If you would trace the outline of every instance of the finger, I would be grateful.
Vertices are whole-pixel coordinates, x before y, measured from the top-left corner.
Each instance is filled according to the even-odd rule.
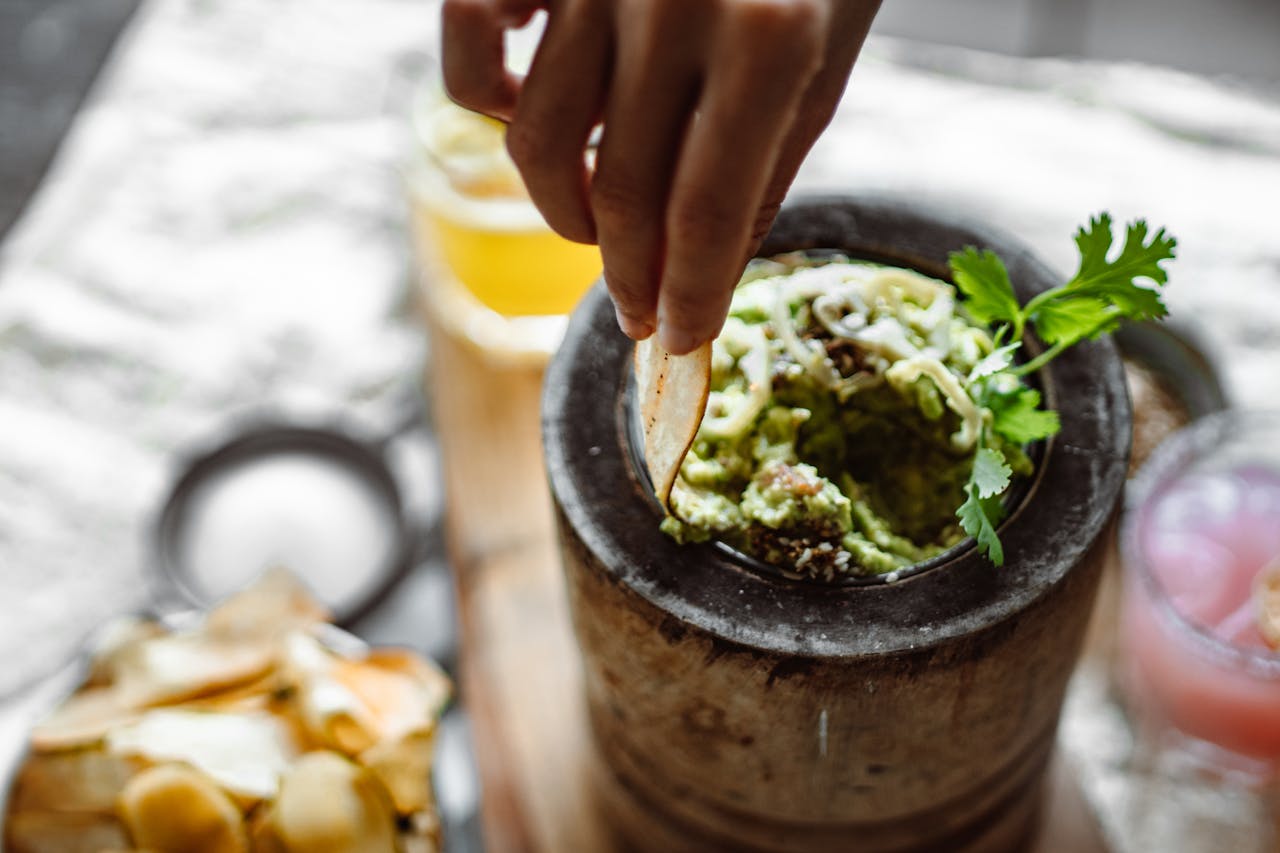
[[[539,6],[531,0],[446,0],[442,9],[442,65],[445,88],[453,100],[462,106],[506,121],[510,119],[514,111],[520,83],[518,78],[505,68],[504,34],[506,29],[523,25]]]
[[[614,71],[609,92],[595,174],[591,180],[590,203],[604,265],[604,277],[616,307],[620,326],[631,337],[642,339],[653,332],[663,239],[663,215],[676,160],[698,92],[702,63],[702,22],[696,19],[698,11],[711,7],[708,3],[685,4],[682,0],[656,0],[637,7],[622,3],[618,11]]]
[[[768,232],[807,155],[830,122],[842,98],[851,72],[880,4],[880,0],[857,0],[840,5],[829,27],[829,35],[822,65],[803,95],[801,105],[770,180],[752,228],[752,236],[746,255],[748,259],[755,254]]]
[[[612,28],[606,5],[598,2],[572,2],[559,4],[552,11],[536,57],[520,91],[515,116],[507,131],[507,148],[519,168],[531,198],[550,226],[566,238],[585,243],[595,242],[595,227],[588,200],[588,174],[585,159],[586,144],[603,108],[612,53]]]
[[[717,333],[723,323],[735,283],[739,279],[757,213],[806,86],[818,67],[825,23],[820,5],[772,0],[745,0],[735,4],[717,35],[699,113],[681,155],[666,216],[666,255],[659,293],[658,326],[660,344],[675,354],[687,353]],[[769,51],[742,50],[742,45],[771,44]]]

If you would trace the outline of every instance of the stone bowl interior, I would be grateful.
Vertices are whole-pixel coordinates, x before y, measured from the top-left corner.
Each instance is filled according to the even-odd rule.
[[[934,569],[975,546],[975,540],[968,537],[935,556],[883,574],[860,575],[846,574],[828,580],[790,571],[740,551],[724,541],[714,540],[709,544],[746,569],[784,583],[803,583],[827,586],[861,586],[892,583]],[[653,484],[643,457],[643,431],[634,384],[634,372],[628,376],[623,403],[628,443],[627,449],[635,476],[647,487],[647,494],[655,510],[660,516],[664,511],[653,489]],[[1012,512],[1028,496],[1032,480],[1028,478],[1015,478],[1004,498],[1005,512]],[[1043,457],[1045,443],[1041,441],[1027,447],[1026,451],[1034,466],[1038,467]],[[1033,385],[1043,391],[1035,377],[1031,377]]]

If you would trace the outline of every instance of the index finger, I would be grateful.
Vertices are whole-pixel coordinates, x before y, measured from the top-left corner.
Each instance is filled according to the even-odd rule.
[[[725,318],[735,284],[746,261],[754,223],[805,87],[816,71],[822,19],[809,4],[752,0],[735,5],[735,14],[718,34],[703,98],[680,157],[666,214],[666,250],[658,297],[658,336],[663,347],[675,354],[687,353],[717,334]],[[773,43],[770,51],[743,51],[741,44]]]
[[[801,107],[780,155],[753,228],[748,254],[753,255],[762,243],[789,189],[810,149],[831,120],[844,92],[846,84],[880,5],[880,0],[851,0],[838,6],[829,27],[831,33],[821,68],[810,83],[801,100]]]

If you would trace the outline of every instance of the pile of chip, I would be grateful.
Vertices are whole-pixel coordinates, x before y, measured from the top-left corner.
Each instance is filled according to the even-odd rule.
[[[326,613],[288,573],[274,571],[188,628],[171,631],[152,621],[132,620],[113,626],[101,642],[85,684],[32,732],[30,752],[14,781],[5,822],[5,850],[9,853],[108,853],[435,853],[440,849],[439,824],[431,786],[431,766],[437,721],[452,692],[448,678],[430,662],[404,650],[374,649],[328,623]]]

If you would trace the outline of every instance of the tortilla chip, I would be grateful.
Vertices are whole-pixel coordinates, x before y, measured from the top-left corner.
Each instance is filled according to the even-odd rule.
[[[12,811],[75,812],[114,816],[117,796],[128,780],[146,767],[144,762],[135,758],[110,754],[100,749],[83,749],[61,752],[29,755],[14,783],[10,804]]]
[[[98,815],[83,815],[58,812],[25,812],[10,814],[5,823],[5,850],[9,853],[97,853],[111,849],[132,849],[123,827],[115,818]]]
[[[116,667],[116,686],[134,707],[140,708],[177,702],[204,696],[260,679],[270,671],[275,662],[275,649],[269,642],[261,640],[238,642],[210,638],[202,632],[170,635],[144,640],[120,655]]]
[[[286,693],[289,686],[274,669],[259,679],[183,702],[181,706],[186,709],[197,710],[234,712],[249,712],[263,710],[276,711],[282,694]]]
[[[226,600],[208,614],[204,624],[204,632],[212,638],[240,642],[257,640],[276,641],[295,630],[328,621],[331,616],[296,576],[284,569],[272,569],[264,574],[249,587]]]
[[[119,810],[130,836],[138,847],[162,853],[248,853],[249,846],[241,813],[235,804],[206,777],[191,768],[172,764],[155,767],[134,777],[121,793]]]
[[[116,662],[116,684],[88,687],[74,694],[32,730],[32,747],[39,752],[80,748],[98,743],[111,730],[137,720],[148,707],[167,704],[186,699],[203,699],[201,706],[230,709],[247,709],[264,705],[256,696],[274,685],[270,671],[274,663],[274,650],[267,646],[213,643],[196,636],[169,636],[149,639],[135,646]]]
[[[86,686],[99,686],[113,683],[117,677],[117,670],[121,659],[130,655],[138,644],[167,633],[164,627],[154,620],[136,617],[120,617],[109,622],[99,633],[96,640]]]
[[[1274,649],[1280,649],[1280,560],[1276,560],[1262,570],[1255,581],[1253,593],[1259,630],[1268,644]]]
[[[140,714],[121,692],[114,687],[91,687],[76,693],[36,726],[32,730],[31,741],[34,750],[41,752],[80,748],[100,742],[112,729],[135,720]]]
[[[249,837],[250,846],[254,853],[290,853],[284,842],[279,836],[275,826],[274,813],[271,804],[264,804],[259,808],[255,809],[247,818],[246,826]]]
[[[285,666],[297,688],[293,699],[313,741],[353,757],[384,741],[398,739],[416,731],[432,729],[450,694],[449,681],[437,668],[419,660],[411,653],[398,650],[378,650],[357,661],[338,656],[312,637],[297,632],[285,644]]]
[[[115,728],[107,735],[107,749],[114,754],[140,757],[153,762],[182,762],[201,772],[229,794],[249,801],[273,797],[278,790],[279,780],[299,751],[288,725],[271,714],[210,712],[165,708],[150,711],[130,725]]]
[[[406,820],[407,826],[400,836],[401,853],[439,853],[442,849],[441,841],[442,829],[439,819],[434,810],[428,809],[414,814]]]
[[[636,345],[635,372],[638,402],[644,437],[644,457],[657,498],[670,511],[670,496],[682,463],[692,444],[705,413],[710,391],[711,373],[711,342],[684,356],[676,356],[664,350],[652,336]]]
[[[280,794],[272,807],[274,827],[277,835],[290,851],[361,851],[365,853],[396,853],[397,847],[395,812],[389,796],[369,771],[332,752],[308,753],[297,761],[282,781]]]
[[[418,698],[421,704],[416,709],[434,721],[444,711],[452,694],[452,684],[447,675],[433,662],[418,655],[411,650],[399,648],[377,648],[370,651],[364,662],[368,665],[399,674],[407,678],[415,684]]]
[[[404,815],[434,810],[434,800],[431,784],[431,774],[435,742],[435,730],[420,730],[396,740],[387,740],[374,745],[359,756],[359,763],[370,771],[389,793],[398,813]]]

